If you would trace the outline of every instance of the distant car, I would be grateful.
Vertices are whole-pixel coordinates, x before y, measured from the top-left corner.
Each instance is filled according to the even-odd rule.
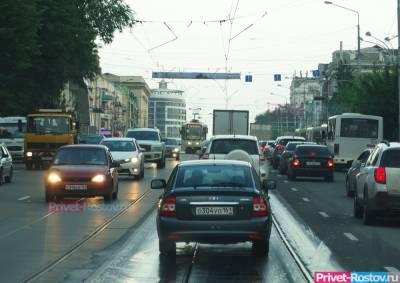
[[[157,227],[159,242],[159,250],[161,254],[176,254],[176,242],[225,243],[232,243],[249,241],[253,243],[253,251],[258,254],[268,255],[272,218],[271,208],[268,196],[268,189],[273,189],[276,184],[272,181],[260,183],[258,174],[248,162],[227,160],[198,160],[194,161],[185,161],[176,166],[167,182],[162,179],[152,180],[151,185],[152,189],[165,189],[158,206]]]
[[[118,171],[119,174],[128,174],[129,176],[133,176],[138,179],[142,179],[144,176],[144,156],[140,149],[140,148],[135,139],[131,138],[105,138],[100,144],[107,146],[110,151],[113,158],[116,161],[120,164]]]
[[[303,137],[297,136],[282,136],[277,138],[274,146],[274,150],[272,152],[271,163],[274,169],[278,169],[280,157],[288,142],[295,141],[305,141],[307,140]]]
[[[288,166],[289,163],[293,155],[297,145],[306,144],[315,144],[314,142],[310,142],[298,141],[296,142],[288,142],[284,150],[281,155],[280,159],[279,160],[279,167],[278,167],[280,175],[281,174],[286,174]]]
[[[103,196],[105,201],[109,201],[118,197],[118,174],[117,169],[119,164],[113,160],[112,156],[108,148],[102,145],[81,145],[69,145],[61,147],[57,150],[53,164],[46,173],[44,177],[45,189],[45,198],[46,202],[63,199],[65,197],[86,197]]]
[[[333,157],[327,147],[323,145],[314,145],[309,144],[305,145],[297,145],[288,167],[287,175],[289,180],[294,180],[298,177],[323,177],[326,181],[333,182],[334,178],[334,166]]]
[[[205,153],[207,149],[210,142],[210,139],[203,141],[201,145],[201,148],[199,152],[199,159],[201,159]]]
[[[12,180],[13,174],[13,160],[8,150],[4,144],[0,144],[0,184],[1,186],[4,182],[9,184]]]
[[[128,129],[126,137],[135,138],[140,147],[145,150],[144,154],[145,162],[156,162],[159,169],[164,168],[166,163],[166,157],[165,144],[161,136],[160,130],[153,128],[136,128],[132,129]]]
[[[382,143],[377,145],[356,177],[357,183],[356,190],[354,196],[354,217],[363,219],[363,223],[367,225],[372,224],[377,216],[394,215],[399,219],[400,205],[400,143]]]
[[[267,141],[266,142],[266,146],[265,144],[263,153],[266,159],[270,160],[272,157],[272,152],[274,148],[275,142],[275,140],[269,140]]]
[[[351,166],[348,170],[346,174],[346,195],[353,198],[354,194],[356,185],[356,177],[358,173],[359,173],[362,166],[365,166],[365,164],[371,153],[373,149],[371,148],[366,148],[357,158],[357,159],[352,162]]]
[[[222,159],[247,161],[254,167],[256,171],[259,175],[261,179],[267,179],[267,171],[265,167],[265,159],[264,155],[260,152],[258,141],[255,136],[239,135],[217,135],[212,137],[209,144],[207,149],[202,158],[205,159]]]
[[[86,136],[80,136],[79,139],[79,143],[82,144],[100,144],[101,142],[105,137],[102,135],[88,135]]]
[[[180,148],[179,139],[175,138],[167,138],[165,142],[165,146],[166,148],[165,153],[166,151],[166,157],[172,157],[179,161],[180,157]]]

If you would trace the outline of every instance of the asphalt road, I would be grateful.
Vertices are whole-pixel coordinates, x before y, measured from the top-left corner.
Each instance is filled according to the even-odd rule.
[[[0,282],[76,282],[87,280],[94,282],[128,281],[139,282],[174,282],[178,281],[197,282],[211,281],[248,282],[302,282],[306,280],[274,228],[271,240],[271,250],[268,258],[253,257],[250,244],[224,245],[179,245],[178,255],[173,262],[159,256],[155,223],[155,205],[161,192],[149,190],[151,178],[167,178],[177,162],[169,159],[166,168],[159,170],[150,165],[146,170],[144,179],[140,181],[122,177],[119,184],[119,197],[117,201],[105,204],[101,198],[82,199],[83,210],[72,212],[52,212],[44,201],[43,180],[43,171],[25,171],[21,165],[16,166],[13,183],[0,186]],[[183,156],[183,159],[193,159],[195,156]]]
[[[318,179],[298,179],[294,181],[288,181],[286,176],[278,175],[276,171],[272,171],[270,177],[278,180],[278,189],[273,193],[288,209],[292,215],[312,231],[319,239],[331,251],[338,262],[346,271],[383,271],[400,272],[400,218],[381,218],[372,226],[364,226],[360,220],[353,217],[353,199],[345,196],[345,173],[336,172],[334,183],[328,183]]]

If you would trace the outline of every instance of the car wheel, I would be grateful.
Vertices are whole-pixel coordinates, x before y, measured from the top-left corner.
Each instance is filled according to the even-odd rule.
[[[0,172],[0,185],[4,184],[3,170],[1,167]]]
[[[138,178],[139,180],[144,178],[144,164],[141,166],[140,173],[138,176]]]
[[[26,170],[32,170],[33,166],[33,163],[31,162],[26,162],[25,165]]]
[[[354,194],[353,203],[354,201],[353,206],[353,216],[356,218],[361,218],[363,213],[363,210],[359,203],[358,196],[357,197],[357,192],[355,192]]]
[[[346,195],[349,197],[353,197],[354,195],[354,191],[350,191],[350,182],[348,178],[346,178]]]
[[[375,219],[375,216],[373,212],[369,207],[368,202],[368,197],[366,189],[364,193],[364,198],[362,210],[362,216],[363,224],[368,225],[374,224],[373,223]]]
[[[263,241],[253,241],[252,248],[253,253],[256,255],[264,256],[268,256],[269,252],[269,242],[267,239]]]
[[[11,183],[13,175],[13,167],[11,167],[9,174],[10,175],[5,177],[5,182],[7,183]]]
[[[163,158],[157,162],[157,168],[161,169],[165,168],[166,158],[164,155]]]
[[[159,250],[160,254],[165,255],[175,255],[176,253],[176,243],[172,241],[164,240],[159,240]]]
[[[177,161],[181,160],[180,159],[180,155],[177,155],[176,158]]]

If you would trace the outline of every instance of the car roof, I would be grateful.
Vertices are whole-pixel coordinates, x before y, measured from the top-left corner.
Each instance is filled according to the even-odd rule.
[[[221,139],[243,139],[252,140],[256,141],[258,137],[246,135],[216,135],[214,136],[213,136],[212,140]]]
[[[158,132],[161,130],[154,128],[135,128],[133,129],[128,129],[128,131],[147,131],[152,132],[156,131]]]
[[[95,144],[72,144],[70,145],[65,145],[60,147],[60,149],[77,148],[94,148],[103,149],[107,149],[107,147],[103,145]]]
[[[193,166],[202,165],[215,166],[227,165],[242,166],[251,167],[251,163],[244,161],[233,160],[211,159],[206,160],[200,159],[201,160],[197,160],[183,161],[176,166],[180,166],[178,167]]]
[[[326,145],[314,144],[300,144],[295,148],[304,147],[316,147],[323,148],[327,148],[327,147]]]
[[[286,139],[301,139],[305,140],[305,138],[300,136],[280,136],[275,140]]]
[[[122,137],[110,137],[108,138],[104,138],[103,141],[130,141],[135,140],[134,138]]]
[[[386,147],[385,150],[387,149],[396,148],[400,148],[400,143],[398,142],[392,142],[388,143],[381,143],[382,145]]]

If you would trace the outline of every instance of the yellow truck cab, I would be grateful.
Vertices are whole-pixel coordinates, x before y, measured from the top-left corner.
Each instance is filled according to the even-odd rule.
[[[28,115],[27,116],[27,125],[24,144],[24,160],[26,168],[29,170],[35,167],[36,169],[48,167],[53,160],[56,150],[60,147],[64,145],[77,143],[77,133],[78,125],[75,121],[73,113],[64,112],[60,109],[40,109],[37,111]]]

